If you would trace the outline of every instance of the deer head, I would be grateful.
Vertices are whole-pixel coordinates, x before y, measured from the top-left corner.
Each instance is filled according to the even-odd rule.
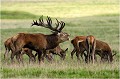
[[[52,22],[51,18],[47,16],[46,23],[44,22],[43,17],[42,15],[39,19],[39,23],[36,19],[36,21],[33,20],[32,27],[34,25],[43,27],[47,28],[51,30],[53,34],[57,35],[60,43],[65,41],[69,40],[69,34],[64,32],[62,32],[63,27],[64,29],[65,23],[62,21],[58,21],[56,18],[57,23],[55,23],[56,27],[54,27],[52,26]]]
[[[64,60],[66,55],[66,53],[68,49],[67,47],[66,49],[61,51],[60,53],[60,57]]]

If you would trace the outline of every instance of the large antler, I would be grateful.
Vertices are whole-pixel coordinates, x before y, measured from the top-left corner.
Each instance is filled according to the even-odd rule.
[[[57,23],[55,23],[56,25],[55,29],[52,25],[52,21],[51,18],[47,16],[47,20],[46,18],[47,23],[44,23],[43,18],[43,17],[42,15],[39,19],[39,22],[36,21],[38,20],[34,21],[33,19],[32,27],[34,25],[41,26],[47,28],[48,28],[53,31],[60,32],[61,32],[65,25],[66,24],[62,21],[59,22],[56,18]]]

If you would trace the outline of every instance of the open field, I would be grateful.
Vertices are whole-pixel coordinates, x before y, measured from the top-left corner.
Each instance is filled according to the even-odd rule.
[[[16,2],[7,2],[3,1],[1,5],[2,5],[1,12],[1,41],[0,45],[1,49],[1,73],[2,71],[1,76],[3,78],[119,78],[119,56],[120,58],[119,51],[119,19],[118,4],[117,0],[108,0],[110,1],[104,0],[76,0],[74,3],[72,0],[68,1],[64,1],[66,2],[60,0],[56,1],[52,0],[44,1],[41,0],[39,3],[34,1],[28,2],[24,2],[20,1]],[[38,27],[30,27],[33,19],[37,19],[42,15],[44,15],[44,17],[48,16],[52,17],[54,23],[56,18],[60,19],[58,20],[63,20],[66,24],[65,28],[62,30],[70,34],[70,39],[72,39],[76,36],[81,35],[93,35],[98,39],[104,41],[108,43],[112,49],[113,53],[117,52],[117,54],[114,58],[114,62],[110,64],[106,62],[107,63],[100,63],[98,57],[98,63],[97,61],[94,65],[92,64],[86,64],[82,61],[78,63],[75,55],[73,61],[70,57],[70,54],[73,48],[73,47],[69,41],[60,44],[63,49],[69,48],[66,57],[65,61],[60,61],[60,59],[57,55],[55,58],[56,60],[55,62],[51,64],[46,61],[43,65],[38,65],[37,61],[35,64],[28,64],[28,58],[25,54],[24,57],[25,62],[24,60],[25,65],[24,66],[20,65],[16,62],[13,66],[10,62],[10,58],[9,57],[7,65],[4,63],[4,59],[3,55],[5,51],[4,45],[3,44],[6,39],[20,32],[34,33],[38,33],[51,34],[50,30],[44,28]]]

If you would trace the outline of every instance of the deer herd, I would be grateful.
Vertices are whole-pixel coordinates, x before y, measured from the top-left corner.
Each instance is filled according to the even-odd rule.
[[[13,64],[15,55],[18,62],[19,63],[23,62],[23,54],[24,54],[28,55],[29,59],[29,62],[35,62],[36,60],[36,56],[38,56],[38,60],[39,64],[43,62],[45,57],[49,63],[50,62],[54,60],[53,55],[57,55],[60,56],[61,59],[64,60],[66,55],[66,50],[67,52],[68,48],[62,49],[59,44],[69,40],[69,36],[71,36],[67,33],[62,31],[65,26],[65,23],[63,21],[59,21],[56,19],[55,27],[53,27],[51,18],[49,17],[48,16],[45,23],[42,15],[39,19],[39,21],[36,20],[36,21],[33,20],[32,26],[39,26],[50,29],[52,32],[52,34],[48,35],[47,35],[40,33],[19,33],[14,36],[13,36],[9,38],[4,42],[5,50],[4,58],[6,61],[6,57],[7,57],[9,52],[11,51],[11,61]],[[90,35],[88,36],[78,36],[74,37],[71,41],[71,45],[74,47],[71,53],[71,57],[73,60],[73,56],[76,52],[77,59],[79,62],[80,58],[79,56],[87,63],[93,62],[92,63],[94,64],[97,59],[96,55],[99,55],[101,59],[102,63],[104,61],[112,62],[113,60],[113,56],[117,53],[113,54],[111,49],[109,45],[106,43],[102,41],[96,39],[94,36]],[[36,52],[35,56],[32,51],[34,51]],[[83,58],[84,55],[84,60]]]

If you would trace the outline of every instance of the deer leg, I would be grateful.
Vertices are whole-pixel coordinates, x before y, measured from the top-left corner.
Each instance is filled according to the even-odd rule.
[[[34,56],[30,56],[29,59],[29,64],[32,60],[32,64],[33,63],[36,61]]]
[[[20,64],[21,60],[20,55],[21,53],[18,51],[16,55],[16,58],[19,64]]]
[[[22,62],[23,65],[23,59],[22,58],[21,51],[18,51],[16,54],[16,58],[19,64]]]
[[[54,61],[53,56],[53,54],[50,54],[50,58],[52,60],[50,61]],[[51,63],[52,63],[52,62],[51,62]]]
[[[93,47],[92,54],[92,62],[94,65],[95,55],[95,51]]]
[[[31,51],[30,57],[31,55],[31,59],[33,63],[36,61],[35,57],[32,53]]]
[[[79,54],[79,52],[76,52],[77,60],[80,61]]]
[[[7,47],[4,55],[4,59],[6,63],[6,57],[7,57],[10,50],[11,49],[7,49]]]
[[[94,65],[95,57],[95,52],[96,44],[96,40],[94,38],[94,42],[92,48],[92,62]]]
[[[90,53],[87,53],[87,63],[89,63],[91,58],[91,57]]]
[[[51,61],[54,61],[54,56],[51,52],[50,57]]]
[[[94,56],[95,60],[95,62],[97,62],[97,58],[95,54]]]
[[[80,54],[82,59],[83,60],[84,60],[83,57],[84,51],[86,50],[82,50]]]
[[[101,58],[101,62],[104,62],[104,55],[102,53]]]
[[[23,54],[20,53],[19,55],[20,63],[21,61],[24,66],[23,58]]]
[[[48,62],[52,63],[53,59],[51,55],[46,55],[46,58]]]
[[[15,52],[13,53],[11,53],[11,62],[13,65],[14,60]]]
[[[4,60],[6,60],[7,48],[6,49],[4,55]]]
[[[90,46],[88,42],[86,44],[86,49],[87,53],[86,58],[86,63],[89,63],[90,61]]]
[[[52,52],[51,54],[48,50],[46,55],[47,56],[45,56],[48,62],[52,63],[53,60],[52,56]]]
[[[36,53],[38,53],[38,59],[39,65],[42,61],[42,52],[40,50]]]
[[[94,59],[94,53],[92,53],[92,62],[94,65],[94,61],[95,57]]]
[[[81,52],[80,56],[81,54],[82,61],[83,59],[83,54]]]
[[[16,58],[19,64],[20,64],[20,58],[19,54],[16,54]]]
[[[25,53],[29,58],[29,65],[32,60],[32,55],[31,57],[30,52],[25,52]]]
[[[74,48],[71,53],[71,57],[73,60],[73,56],[76,50]]]
[[[84,53],[85,60],[86,64],[88,60],[87,58],[88,58],[86,54]]]
[[[112,55],[113,54],[111,54],[108,52],[106,52],[105,57],[106,61],[108,61],[108,63],[112,62],[112,58],[113,60]]]
[[[44,57],[45,59],[46,53],[48,51],[44,50],[43,51],[42,61],[44,62]]]

